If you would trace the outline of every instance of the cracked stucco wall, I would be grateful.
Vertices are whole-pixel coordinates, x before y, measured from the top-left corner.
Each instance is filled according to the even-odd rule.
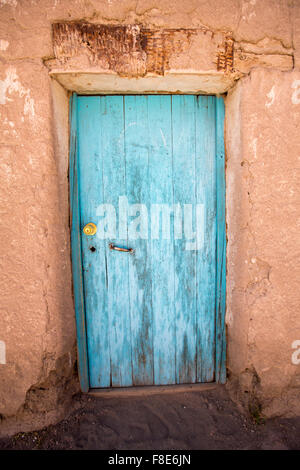
[[[227,206],[228,250],[227,255],[228,269],[227,318],[229,342],[229,371],[239,384],[237,395],[239,399],[248,400],[252,385],[253,370],[259,379],[259,386],[255,392],[261,403],[263,411],[266,415],[299,413],[300,367],[292,363],[293,343],[300,335],[299,304],[299,276],[300,272],[299,253],[299,171],[300,149],[299,133],[300,115],[300,88],[295,88],[299,83],[299,71],[283,72],[258,69],[241,80],[235,88],[228,93],[226,126],[227,142]]]
[[[49,77],[49,68],[55,59],[52,38],[52,23],[71,21],[115,25],[141,25],[145,30],[180,29],[209,30],[212,39],[229,32],[234,41],[234,82],[226,100],[226,112],[228,267],[227,307],[229,384],[238,400],[244,400],[244,395],[256,393],[267,415],[300,413],[298,395],[300,366],[291,363],[292,341],[300,339],[297,246],[297,193],[299,185],[299,174],[296,170],[299,164],[300,78],[300,6],[298,0],[218,0],[214,2],[194,0],[125,0],[73,0],[0,0],[0,35],[1,201],[1,274],[0,341],[5,353],[0,359],[0,413],[4,418],[28,414],[34,427],[34,416],[45,411],[39,425],[55,420],[64,412],[65,396],[77,387],[74,372],[75,355],[74,346],[76,340],[70,260],[67,162],[59,156],[67,154],[67,119],[66,108],[67,92]],[[217,70],[216,47],[207,40],[195,45],[196,55],[174,56],[170,62],[175,69]],[[79,63],[81,67],[91,67],[84,55]]]

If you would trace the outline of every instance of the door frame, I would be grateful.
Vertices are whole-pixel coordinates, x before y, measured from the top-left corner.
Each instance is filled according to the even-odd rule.
[[[89,379],[87,345],[87,336],[83,284],[81,238],[80,203],[79,198],[78,175],[77,108],[77,93],[72,93],[69,103],[69,172],[70,194],[70,217],[72,272],[73,276],[73,290],[75,309],[77,336],[78,369],[81,391],[89,392]],[[225,161],[224,128],[225,109],[223,97],[216,96],[216,103],[216,229],[216,296],[215,313],[216,317],[215,328],[215,383],[226,383],[226,335],[225,322],[226,300],[226,248],[225,195]]]

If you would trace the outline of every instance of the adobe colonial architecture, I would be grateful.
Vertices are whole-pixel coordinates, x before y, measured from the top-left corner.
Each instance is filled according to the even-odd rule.
[[[300,3],[296,0],[217,0],[211,3],[194,0],[124,0],[44,0],[38,1],[0,0],[0,16],[1,216],[0,377],[0,410],[3,433],[43,426],[63,417],[73,393],[79,390],[76,323],[71,255],[70,178],[70,97],[75,95],[180,94],[213,95],[224,98],[225,108],[226,256],[226,316],[222,331],[226,341],[226,384],[235,400],[247,406],[256,406],[267,416],[300,414],[300,356],[297,351],[300,346],[299,232],[300,84]]]

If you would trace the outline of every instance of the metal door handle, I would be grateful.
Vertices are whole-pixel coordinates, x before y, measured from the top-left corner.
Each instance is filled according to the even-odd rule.
[[[110,243],[109,246],[110,250],[112,250],[124,252],[128,252],[132,254],[134,253],[134,249],[130,248],[129,249],[127,248],[122,248],[117,246],[112,243]]]

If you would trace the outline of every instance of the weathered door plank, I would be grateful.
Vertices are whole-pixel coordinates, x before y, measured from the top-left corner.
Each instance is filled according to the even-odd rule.
[[[149,211],[151,199],[149,175],[149,139],[148,116],[148,96],[124,96],[125,142],[126,166],[126,194],[130,205],[143,203],[143,207],[133,207],[134,211],[129,218],[129,231],[130,247],[135,248],[135,255],[130,255],[129,264],[129,295],[131,322],[132,372],[134,385],[153,385],[153,350],[152,317],[151,245],[149,237],[149,227],[136,225],[140,219],[141,211]],[[138,232],[140,234],[138,239],[133,240]]]
[[[215,220],[216,214],[216,193],[215,160],[215,97],[209,96],[199,96],[196,101],[196,146],[197,202],[204,204],[204,241],[203,248],[197,251],[197,341],[198,348],[197,357],[197,382],[210,382],[214,380],[215,358],[215,286],[216,264],[215,252],[216,226]]]
[[[107,256],[108,289],[107,287],[109,319],[112,387],[123,387],[132,385],[131,329],[129,289],[129,265],[130,259],[128,254],[109,250]],[[126,171],[124,121],[124,98],[120,96],[101,97],[103,104],[101,119],[102,127],[101,139],[103,156],[103,178],[105,202],[114,206],[117,210],[119,203],[119,196],[126,194]],[[110,243],[128,245],[128,234],[124,233],[120,237],[113,237],[105,242]]]
[[[175,286],[175,300],[176,352],[176,383],[194,383],[196,379],[196,292],[197,287],[196,264],[196,250],[187,249],[189,243],[193,243],[193,239],[179,238],[174,238]],[[195,159],[195,96],[172,96],[172,139],[173,161],[173,187],[175,204],[179,204],[182,218],[184,214],[184,208],[192,207],[193,211],[192,216],[195,221],[196,186]],[[185,230],[190,229],[191,233],[195,230],[195,226],[185,227],[182,222],[180,235],[184,235]]]
[[[78,110],[80,117],[78,124],[80,163],[81,211],[81,229],[85,299],[86,321],[89,334],[87,336],[90,371],[90,385],[92,387],[110,387],[110,357],[108,311],[108,299],[106,288],[108,282],[106,268],[106,242],[95,235],[91,237],[83,235],[82,228],[89,222],[98,223],[97,206],[105,201],[103,182],[103,163],[104,157],[101,145],[101,131],[102,127],[101,120],[101,97],[94,97],[92,101],[89,97],[79,97]]]
[[[216,99],[216,146],[217,188],[217,214],[216,218],[217,228],[216,253],[217,268],[216,279],[216,381],[222,383],[226,383],[226,338],[225,321],[226,299],[226,237],[225,214],[225,159],[224,136],[224,118],[225,112],[224,101],[221,97]]]
[[[78,365],[81,390],[86,393],[89,388],[88,353],[87,348],[87,337],[85,317],[85,311],[83,285],[82,266],[82,257],[80,227],[80,203],[78,151],[78,130],[77,126],[78,118],[78,108],[77,110],[78,99],[77,94],[72,94],[70,101],[70,200],[71,222],[72,269],[73,279],[73,288],[76,318],[77,339],[78,347]]]
[[[176,382],[175,371],[175,327],[174,304],[174,235],[172,230],[163,234],[162,222],[159,226],[159,239],[151,238],[152,294],[153,328],[154,370],[154,384],[172,384]],[[171,96],[163,95],[149,97],[148,117],[151,124],[149,128],[149,136],[151,147],[149,166],[149,178],[152,204],[164,204],[173,205],[172,160],[172,135],[171,112]],[[157,221],[161,218],[155,217],[151,222]]]

